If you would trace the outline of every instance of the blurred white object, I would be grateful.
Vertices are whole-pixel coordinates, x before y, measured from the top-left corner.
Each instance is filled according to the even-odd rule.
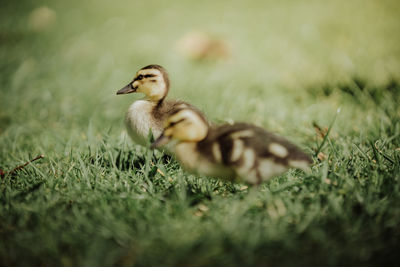
[[[180,52],[189,59],[196,60],[208,59],[215,60],[224,60],[230,58],[230,48],[227,42],[223,40],[212,37],[211,35],[203,32],[194,31],[186,34],[177,42],[177,47]]]

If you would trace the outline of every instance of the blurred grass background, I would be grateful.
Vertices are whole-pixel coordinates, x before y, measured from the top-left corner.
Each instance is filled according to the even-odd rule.
[[[399,125],[400,22],[398,1],[146,1],[98,1],[2,1],[0,11],[0,168],[6,172],[39,154],[45,154],[46,159],[31,165],[16,175],[3,177],[1,182],[0,233],[0,256],[2,265],[132,265],[205,265],[209,263],[236,265],[286,265],[320,263],[331,265],[393,263],[398,261],[393,253],[399,239]],[[342,110],[336,120],[330,137],[310,176],[292,171],[249,193],[240,186],[185,174],[176,163],[156,159],[156,166],[168,173],[169,179],[144,167],[149,158],[145,149],[135,146],[124,135],[123,117],[130,103],[140,96],[116,96],[115,92],[127,83],[139,68],[152,63],[163,65],[169,72],[172,83],[170,97],[186,100],[198,106],[213,120],[251,121],[290,138],[312,154],[321,142],[316,135],[313,125],[323,129],[329,126],[339,106]],[[198,31],[215,36],[229,45],[230,57],[223,60],[189,60],[177,46],[183,36]]]

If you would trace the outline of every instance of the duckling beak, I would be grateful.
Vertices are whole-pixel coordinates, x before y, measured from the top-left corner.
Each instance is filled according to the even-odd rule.
[[[118,95],[131,93],[136,92],[137,88],[133,88],[130,82],[129,84],[122,88],[123,89],[118,90],[116,94]]]
[[[152,149],[157,148],[166,144],[170,141],[171,137],[168,137],[163,134],[165,133],[162,133],[160,137],[159,137],[151,144],[150,148]]]

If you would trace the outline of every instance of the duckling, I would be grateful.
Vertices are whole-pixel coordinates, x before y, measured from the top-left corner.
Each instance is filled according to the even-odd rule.
[[[231,180],[236,178],[249,184],[256,185],[284,172],[291,167],[308,171],[312,161],[310,157],[296,146],[285,139],[256,126],[245,123],[226,124],[210,128],[204,119],[194,110],[182,109],[171,114],[165,122],[164,130],[158,139],[153,142],[151,148],[160,147],[175,139],[174,152],[178,159],[188,171]]]
[[[139,70],[132,81],[127,85],[118,91],[117,90],[117,95],[133,93],[144,93],[145,95],[144,99],[135,101],[129,108],[126,114],[125,122],[128,133],[134,142],[144,146],[148,139],[149,131],[153,134],[154,138],[158,138],[161,134],[163,130],[163,122],[170,114],[182,108],[196,109],[199,112],[195,107],[185,102],[176,100],[165,100],[169,90],[170,82],[167,71],[162,66],[158,65],[148,65]],[[201,112],[199,116],[203,116]]]

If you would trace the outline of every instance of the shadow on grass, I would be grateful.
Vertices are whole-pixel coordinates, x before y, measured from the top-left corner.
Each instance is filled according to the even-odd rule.
[[[369,84],[366,80],[359,77],[354,77],[351,81],[347,83],[333,84],[326,84],[318,86],[312,86],[307,90],[310,95],[314,97],[330,97],[333,93],[337,92],[345,96],[349,96],[353,101],[361,105],[361,106],[365,106],[364,99],[372,100],[376,105],[380,105],[388,97],[389,97],[395,100],[398,100],[400,96],[400,82],[393,79],[385,85],[379,86]]]

